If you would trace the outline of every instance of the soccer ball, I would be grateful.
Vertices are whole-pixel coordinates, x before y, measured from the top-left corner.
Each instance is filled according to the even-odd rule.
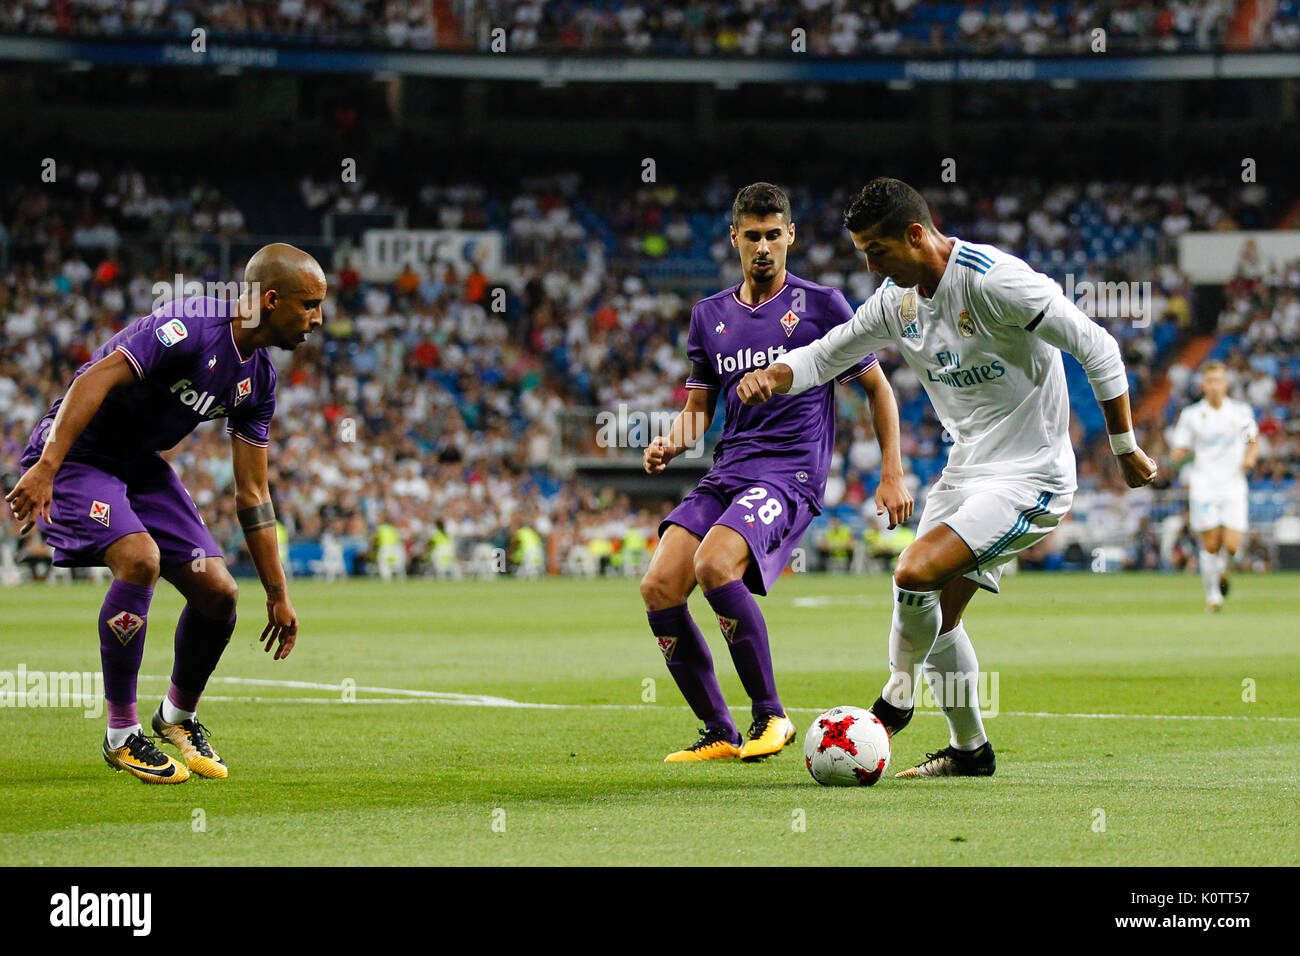
[[[868,710],[851,706],[840,706],[828,710],[816,719],[805,734],[804,751],[806,765],[813,778],[821,785],[852,786],[871,786],[879,780],[888,766],[891,752],[889,735],[880,720]]]

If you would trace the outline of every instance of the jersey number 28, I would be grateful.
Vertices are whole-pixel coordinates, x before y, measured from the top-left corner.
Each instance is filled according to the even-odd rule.
[[[756,516],[765,524],[770,525],[783,511],[781,503],[777,498],[769,498],[764,504],[755,511]],[[760,486],[754,486],[736,499],[737,503],[746,508],[753,508],[756,502],[761,501],[769,496],[767,490]]]

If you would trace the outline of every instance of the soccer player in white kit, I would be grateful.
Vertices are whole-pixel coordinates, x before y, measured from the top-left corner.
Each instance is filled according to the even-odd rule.
[[[1202,367],[1203,400],[1182,410],[1173,431],[1171,460],[1176,466],[1193,456],[1182,472],[1189,489],[1190,528],[1202,539],[1199,561],[1208,610],[1220,611],[1228,589],[1229,564],[1241,546],[1248,524],[1248,488],[1246,473],[1255,466],[1258,454],[1258,430],[1252,408],[1247,403],[1228,398],[1229,383],[1225,364],[1213,360]]]
[[[893,579],[893,615],[889,645],[890,679],[871,709],[892,735],[902,730],[913,714],[914,668],[921,666],[948,719],[951,743],[898,777],[987,776],[995,771],[994,753],[984,730],[977,696],[978,660],[961,618],[969,600],[980,586],[997,594],[1002,565],[1049,533],[1069,508],[1076,485],[1075,460],[1069,437],[1069,406],[1061,349],[1080,360],[1103,411],[1117,465],[1130,488],[1149,484],[1157,466],[1137,445],[1132,432],[1126,373],[1116,340],[1075,306],[1053,280],[993,246],[972,244],[937,232],[921,194],[897,179],[879,178],[870,182],[845,210],[844,223],[870,269],[886,279],[850,320],[811,344],[786,353],[779,362],[749,374],[736,386],[740,399],[755,405],[778,393],[797,393],[827,381],[868,353],[892,345],[918,375],[952,442],[948,463],[929,492],[915,540],[901,555]]]

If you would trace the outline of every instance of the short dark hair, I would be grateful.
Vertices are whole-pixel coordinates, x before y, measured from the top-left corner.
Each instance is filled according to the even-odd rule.
[[[765,182],[757,182],[744,187],[737,193],[732,210],[732,225],[739,227],[740,219],[744,216],[764,217],[770,215],[779,214],[783,215],[787,223],[791,222],[791,205],[787,194],[778,186]]]
[[[879,176],[868,183],[844,210],[843,219],[846,227],[852,234],[875,228],[882,237],[900,238],[912,223],[919,223],[929,228],[934,228],[928,205],[919,192],[901,180]]]

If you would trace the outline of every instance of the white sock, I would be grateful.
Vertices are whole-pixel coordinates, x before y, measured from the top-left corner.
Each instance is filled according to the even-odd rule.
[[[959,622],[956,627],[938,636],[924,663],[925,676],[933,694],[946,714],[950,729],[950,745],[963,750],[976,750],[988,740],[983,726],[978,697],[979,665],[973,646],[963,624]]]
[[[1218,554],[1218,571],[1221,578],[1228,574],[1233,556],[1224,547]]]
[[[128,738],[135,734],[142,733],[142,726],[138,723],[132,727],[120,728],[115,728],[109,727],[107,731],[108,744],[110,749],[117,749],[125,745]]]
[[[187,711],[181,710],[173,705],[168,697],[164,697],[161,708],[163,721],[170,724],[175,724],[194,717],[196,712]]]
[[[889,646],[891,676],[880,694],[887,702],[903,710],[913,707],[913,683],[916,666],[925,659],[936,639],[942,618],[939,601],[940,591],[918,592],[905,590],[893,584],[894,606]]]
[[[1219,588],[1219,562],[1216,556],[1202,548],[1199,552],[1199,561],[1202,578],[1206,594],[1207,603],[1217,603],[1223,601]]]

